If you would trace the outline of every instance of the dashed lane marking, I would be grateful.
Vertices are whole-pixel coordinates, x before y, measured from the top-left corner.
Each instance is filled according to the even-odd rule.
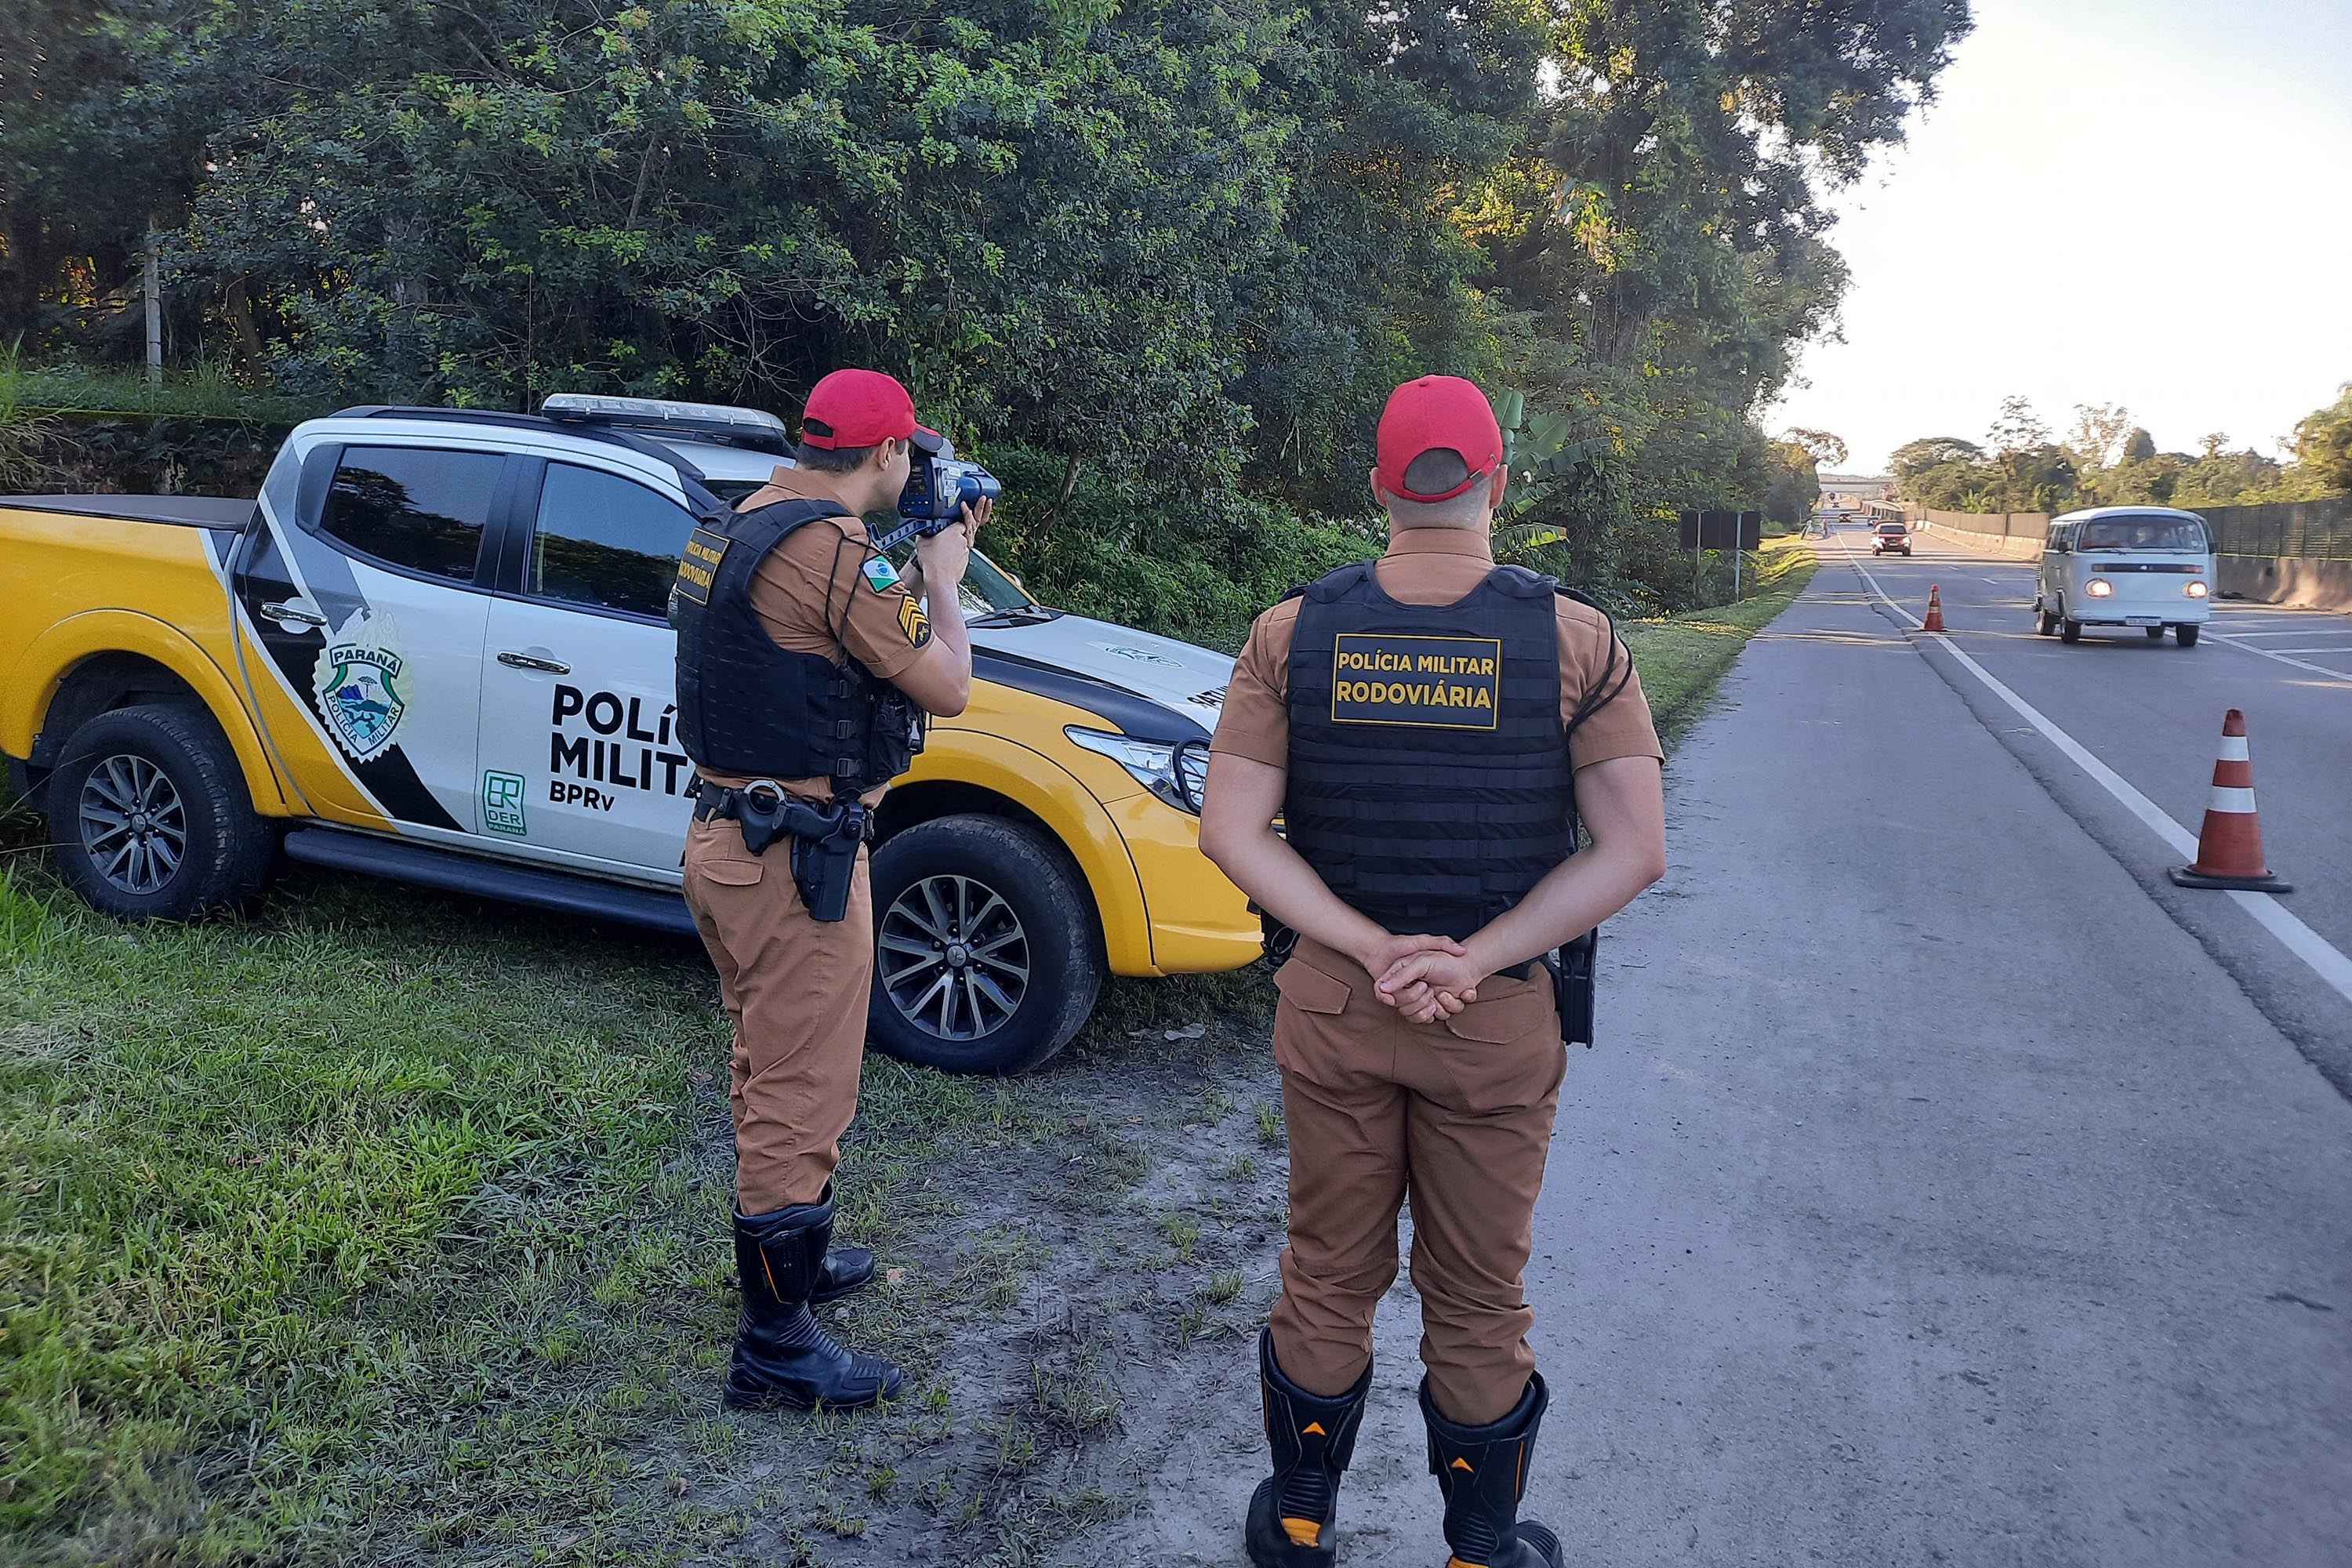
[[[2157,835],[2176,854],[2193,858],[2199,847],[2195,837],[2116,771],[1981,666],[1947,634],[1921,633],[1941,638],[1946,651]],[[2279,904],[2274,895],[2230,889],[2224,893],[2346,1000],[2352,1001],[2352,960]],[[1916,630],[1922,621],[1892,598],[1847,547],[1847,561],[1878,598]]]

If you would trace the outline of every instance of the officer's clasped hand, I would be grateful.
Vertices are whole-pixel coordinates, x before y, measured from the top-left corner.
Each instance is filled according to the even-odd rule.
[[[1409,1023],[1424,1024],[1458,1014],[1467,1004],[1475,1000],[1475,984],[1483,973],[1462,980],[1472,969],[1462,944],[1440,934],[1386,935],[1362,955],[1365,968],[1375,981],[1375,993],[1385,1005],[1397,1007]],[[1424,961],[1447,964],[1444,973],[1454,983],[1448,984],[1429,978],[1421,966]]]
[[[1376,978],[1376,992],[1385,1003],[1397,1007],[1409,1023],[1423,1024],[1455,1016],[1477,998],[1477,987],[1487,976],[1461,945],[1440,938],[1419,949],[1399,954]]]

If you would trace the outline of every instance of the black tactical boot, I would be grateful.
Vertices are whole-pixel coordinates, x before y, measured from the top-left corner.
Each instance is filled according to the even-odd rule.
[[[903,1380],[897,1367],[877,1358],[845,1351],[821,1329],[808,1309],[824,1278],[834,1211],[829,1191],[818,1204],[789,1206],[761,1215],[734,1215],[735,1246],[744,1303],[723,1396],[729,1407],[745,1409],[867,1406],[897,1394]],[[870,1277],[873,1262],[866,1257],[864,1275]],[[840,1288],[853,1289],[862,1278]]]
[[[1488,1426],[1465,1426],[1448,1420],[1436,1410],[1425,1378],[1419,1396],[1428,1433],[1429,1462],[1444,1499],[1444,1533],[1453,1553],[1447,1568],[1563,1568],[1559,1539],[1543,1524],[1517,1520],[1517,1504],[1523,1494],[1528,1458],[1549,1398],[1540,1374],[1533,1375],[1519,1404],[1499,1421]]]
[[[810,1300],[812,1307],[821,1307],[835,1301],[857,1290],[871,1281],[877,1272],[875,1255],[867,1249],[851,1247],[829,1247],[824,1258]]]
[[[1265,1427],[1271,1448],[1274,1474],[1257,1488],[1249,1507],[1245,1533],[1248,1554],[1255,1568],[1327,1568],[1338,1560],[1333,1534],[1339,1483],[1349,1463],[1372,1377],[1370,1366],[1350,1390],[1334,1398],[1313,1394],[1288,1381],[1276,1363],[1270,1332],[1261,1332],[1261,1373]]]

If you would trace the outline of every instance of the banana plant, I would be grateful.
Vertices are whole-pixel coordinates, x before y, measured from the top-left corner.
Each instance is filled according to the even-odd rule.
[[[1566,534],[1557,524],[1533,521],[1528,517],[1541,502],[1560,489],[1593,480],[1611,443],[1605,437],[1576,440],[1569,416],[1543,416],[1529,410],[1523,393],[1513,388],[1491,400],[1505,443],[1504,459],[1510,475],[1503,504],[1496,510],[1493,530],[1493,549],[1497,561],[1510,560],[1544,546],[1563,542]]]

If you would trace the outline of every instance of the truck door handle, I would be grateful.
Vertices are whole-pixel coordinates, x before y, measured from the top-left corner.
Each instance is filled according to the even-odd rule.
[[[496,656],[498,662],[515,668],[557,674],[569,674],[572,668],[567,663],[517,651],[502,651]]]
[[[298,624],[316,628],[324,628],[328,624],[326,616],[290,602],[264,603],[260,607],[262,615],[267,618],[281,623]]]

